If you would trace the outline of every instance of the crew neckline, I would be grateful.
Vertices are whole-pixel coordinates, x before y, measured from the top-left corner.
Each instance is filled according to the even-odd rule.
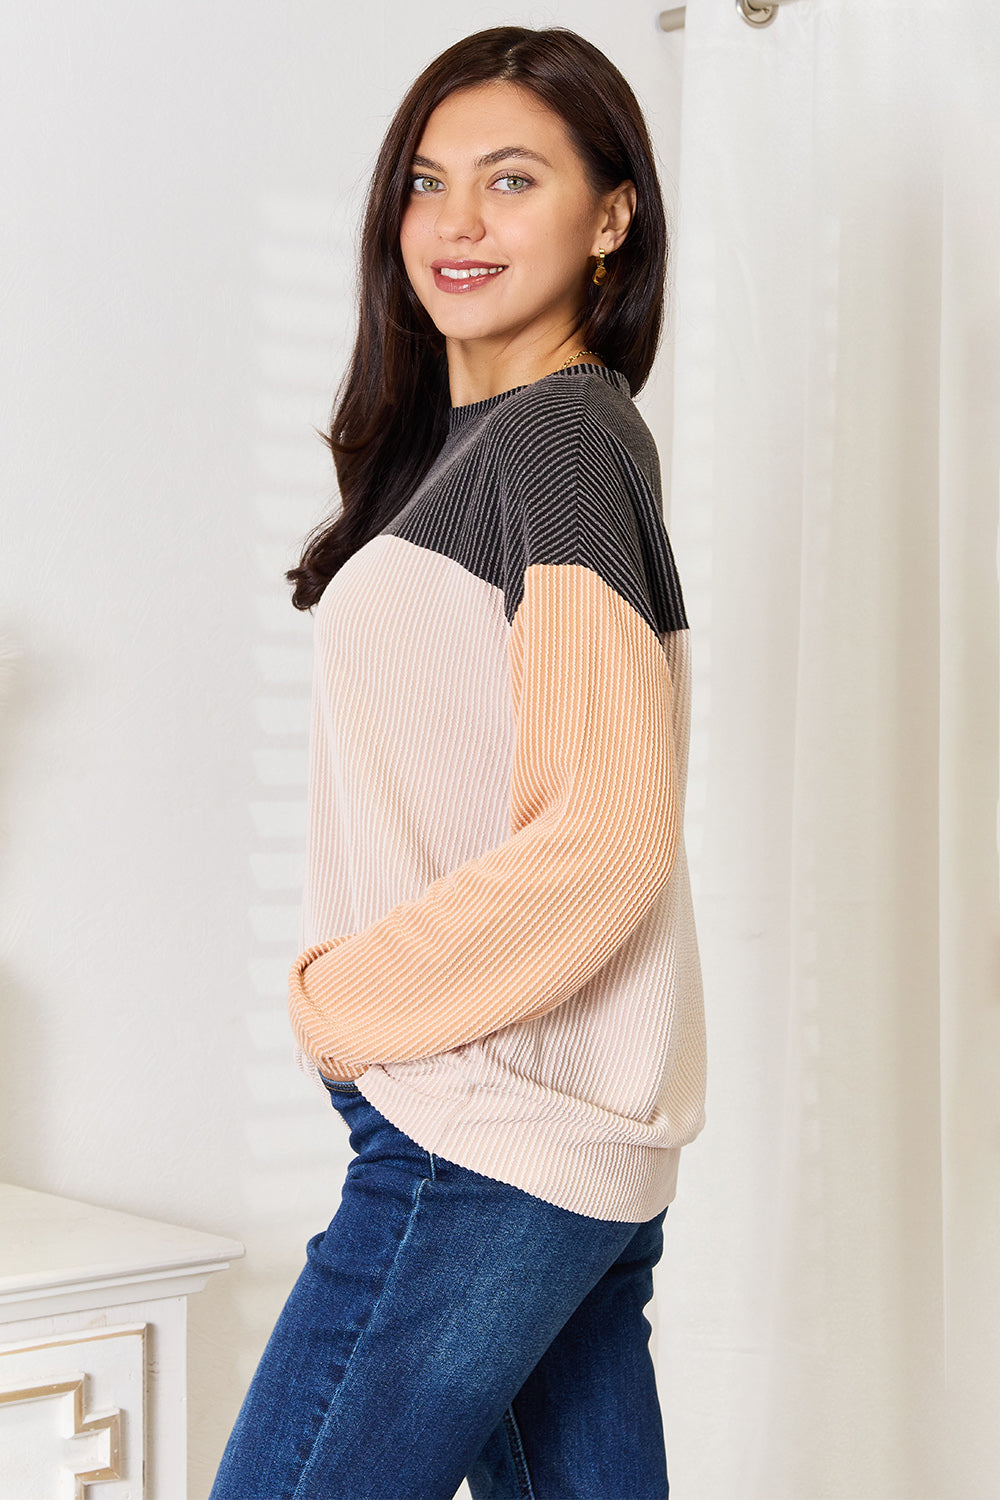
[[[621,372],[610,367],[590,362],[582,362],[551,372],[535,381],[522,384],[481,400],[450,407],[449,434],[456,432],[480,415],[489,411],[510,397],[530,388],[564,377],[575,379],[585,376],[595,375],[618,388],[629,398],[631,394],[627,379]]]

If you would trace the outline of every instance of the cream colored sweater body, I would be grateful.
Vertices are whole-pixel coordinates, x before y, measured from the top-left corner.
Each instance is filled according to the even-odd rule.
[[[451,412],[449,436],[431,469],[399,516],[340,569],[318,605],[310,777],[310,824],[302,954],[291,968],[290,1017],[305,1058],[330,1078],[354,1078],[369,1101],[422,1149],[582,1215],[638,1223],[655,1215],[674,1197],[679,1152],[704,1123],[705,1039],[700,972],[682,830],[690,709],[688,631],[681,592],[663,523],[656,447],[619,371],[579,364]]]

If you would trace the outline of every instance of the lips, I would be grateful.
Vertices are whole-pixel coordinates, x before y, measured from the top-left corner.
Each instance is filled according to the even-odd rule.
[[[440,290],[448,292],[469,293],[499,279],[507,267],[501,264],[466,260],[440,260],[433,263],[431,268],[434,274],[435,285]]]

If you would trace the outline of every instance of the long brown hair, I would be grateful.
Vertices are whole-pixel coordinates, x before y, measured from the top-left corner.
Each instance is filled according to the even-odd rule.
[[[579,325],[579,341],[625,375],[634,396],[646,383],[661,331],[668,240],[661,193],[648,132],[639,104],[624,77],[598,48],[571,30],[501,26],[481,31],[457,42],[428,65],[408,90],[385,135],[367,195],[360,252],[358,330],[350,364],[337,392],[327,442],[333,457],[343,507],[306,538],[299,566],[288,571],[295,607],[306,610],[318,602],[329,580],[356,550],[382,530],[405,505],[441,448],[449,428],[450,397],[445,342],[413,291],[399,249],[401,221],[410,191],[412,160],[433,109],[454,91],[490,82],[509,81],[529,90],[564,120],[594,192],[601,196],[628,179],[636,185],[637,203],[625,240],[607,263],[608,274],[600,288],[590,281]]]

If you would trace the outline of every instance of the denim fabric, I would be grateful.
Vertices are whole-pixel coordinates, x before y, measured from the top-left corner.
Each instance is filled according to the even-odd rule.
[[[652,1295],[652,1269],[661,1254],[663,1213],[643,1225],[583,1217],[429,1154],[386,1121],[351,1083],[326,1082],[332,1102],[350,1127],[353,1152],[339,1208],[328,1229],[308,1242],[306,1262],[272,1333],[226,1448],[209,1500],[451,1500],[466,1475],[474,1500],[666,1500],[668,1490],[661,1420],[643,1310]]]

